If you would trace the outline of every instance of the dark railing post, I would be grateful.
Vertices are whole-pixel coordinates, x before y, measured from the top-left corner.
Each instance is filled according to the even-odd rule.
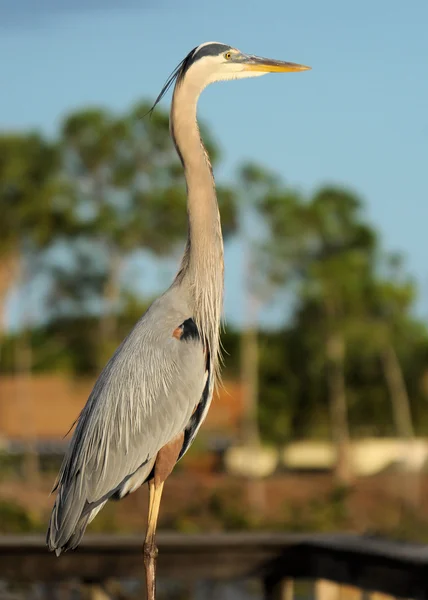
[[[264,579],[263,583],[264,585],[264,600],[293,600],[293,593],[294,583],[292,579],[288,579],[274,580],[271,577]]]

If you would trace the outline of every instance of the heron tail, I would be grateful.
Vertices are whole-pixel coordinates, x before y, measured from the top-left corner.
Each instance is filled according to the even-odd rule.
[[[90,518],[90,513],[85,511],[86,499],[86,491],[85,486],[81,485],[80,477],[78,476],[69,481],[60,481],[58,488],[58,494],[51,515],[47,533],[46,542],[50,551],[55,551],[57,555],[66,550],[77,546],[82,537]]]

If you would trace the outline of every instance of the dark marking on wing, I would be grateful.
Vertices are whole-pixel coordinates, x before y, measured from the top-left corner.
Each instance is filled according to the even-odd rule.
[[[184,321],[182,325],[183,329],[183,333],[181,339],[183,340],[200,339],[199,332],[195,323],[192,318],[189,318]]]
[[[199,332],[195,323],[192,318],[188,318],[173,331],[172,336],[179,340],[183,341],[196,340],[200,339]]]
[[[207,361],[208,377],[200,400],[185,429],[183,445],[179,455],[177,461],[182,457],[187,450],[191,443],[193,434],[197,428],[200,423],[206,406],[209,398],[210,374],[210,364],[208,359]]]

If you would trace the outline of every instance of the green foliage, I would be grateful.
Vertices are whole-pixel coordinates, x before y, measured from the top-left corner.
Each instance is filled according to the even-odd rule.
[[[31,516],[27,510],[15,503],[4,500],[0,500],[0,534],[15,534],[22,533],[39,532],[44,525],[39,522],[35,517]]]
[[[347,488],[338,486],[330,491],[326,497],[322,497],[313,499],[307,503],[288,503],[284,508],[284,514],[282,524],[282,528],[290,532],[327,532],[344,530],[349,529],[350,523],[350,519],[347,506],[348,497],[350,492]]]
[[[54,177],[58,164],[58,155],[57,148],[36,134],[20,135],[0,135],[0,206],[2,217],[0,224],[0,253],[4,253],[17,250],[17,246],[26,239],[36,243],[45,243],[51,239],[50,231],[60,222],[60,210],[55,201],[55,194],[59,189],[55,184]]]
[[[22,464],[22,459],[20,455],[15,454],[11,454],[4,451],[0,451],[0,479],[7,479],[12,478],[20,471]]]
[[[233,531],[251,529],[251,519],[242,508],[242,500],[238,494],[227,494],[226,497],[214,492],[211,496],[208,503],[208,509],[211,513],[213,517],[221,523],[225,531]]]
[[[116,533],[120,531],[117,521],[117,503],[113,502],[108,502],[101,512],[96,516],[98,517],[89,524],[88,529],[88,533]]]
[[[414,415],[422,413],[425,401],[420,389],[428,343],[427,328],[413,317],[412,310],[415,293],[414,285],[404,271],[402,260],[397,255],[385,256],[381,250],[377,232],[364,215],[362,200],[348,190],[329,186],[319,190],[309,198],[291,189],[256,167],[250,166],[243,170],[243,181],[259,186],[256,207],[268,228],[260,253],[259,270],[264,276],[266,285],[287,292],[292,305],[292,315],[282,333],[275,336],[260,336],[260,399],[259,416],[262,433],[266,439],[279,443],[303,436],[330,437],[330,422],[338,410],[334,400],[339,377],[343,376],[345,382],[347,411],[352,430],[360,435],[393,435],[397,434],[392,416],[391,398],[380,358],[385,347],[393,347],[399,358]],[[343,343],[344,356],[333,355],[334,343]]]
[[[229,485],[211,493],[203,503],[199,499],[194,502],[189,502],[179,513],[172,516],[164,525],[169,528],[184,533],[196,533],[202,531],[239,531],[253,529],[257,527],[256,521],[250,514],[248,509],[243,502],[242,491],[241,485],[240,487]]]

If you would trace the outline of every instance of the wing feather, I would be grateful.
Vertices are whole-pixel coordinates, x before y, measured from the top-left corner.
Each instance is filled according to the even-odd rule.
[[[205,383],[205,359],[201,341],[196,336],[183,341],[171,336],[174,329],[191,315],[184,309],[176,310],[165,295],[152,305],[112,357],[100,375],[82,412],[60,472],[57,486],[58,492],[48,531],[48,546],[58,552],[81,539],[88,520],[88,506],[96,508],[114,494],[131,478],[138,482],[142,475],[134,476],[145,464],[151,467],[158,451],[173,438],[184,431],[202,395]]]

